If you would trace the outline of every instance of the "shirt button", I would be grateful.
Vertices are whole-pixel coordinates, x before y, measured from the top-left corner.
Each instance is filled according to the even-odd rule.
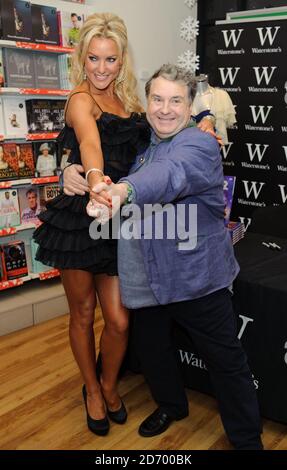
[[[145,158],[143,157],[140,158],[140,163],[143,163],[145,160]]]

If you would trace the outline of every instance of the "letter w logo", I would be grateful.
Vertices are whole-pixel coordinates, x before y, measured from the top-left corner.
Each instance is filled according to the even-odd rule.
[[[270,72],[268,72],[269,67],[267,66],[263,66],[265,67],[253,67],[255,73],[258,86],[260,85],[264,77],[267,86],[270,82],[274,72],[277,68],[276,66],[272,66]],[[262,69],[261,71],[260,73],[260,69]]]
[[[226,48],[228,48],[230,43],[232,42],[233,43],[233,47],[236,47],[239,41],[241,35],[243,31],[243,29],[236,29],[232,30],[222,30],[223,35]]]
[[[262,188],[265,184],[264,182],[248,181],[246,181],[242,180],[242,181],[244,184],[245,191],[247,199],[252,194],[253,194],[255,199],[256,201],[258,197],[262,189]],[[259,182],[260,186],[258,189],[257,185]],[[249,184],[251,183],[251,185],[249,188]]]
[[[260,27],[261,28],[256,28],[258,32],[261,45],[262,46],[264,46],[266,39],[268,38],[270,46],[272,46],[278,32],[281,27],[280,26],[276,26],[274,31],[272,35],[272,31],[273,27],[268,27],[264,28]],[[265,32],[264,34],[264,30],[266,30]]]
[[[229,152],[233,144],[233,142],[229,142],[229,143],[223,146],[222,147],[222,152],[224,160],[228,157]]]
[[[248,150],[251,163],[255,157],[255,154],[258,158],[259,162],[262,160],[266,151],[269,146],[268,144],[258,144],[246,143]],[[261,149],[261,145],[265,146],[263,147],[265,148]],[[251,147],[255,144],[255,148]]]
[[[261,118],[263,124],[265,124],[266,121],[270,112],[273,107],[274,106],[270,106],[266,107],[268,108],[266,112],[265,110],[265,106],[260,105],[258,106],[259,110],[258,111],[256,110],[257,106],[255,105],[250,105],[249,107],[251,108],[253,120],[256,125],[258,119]]]
[[[225,85],[226,81],[229,80],[232,86],[236,78],[237,74],[240,69],[240,67],[224,67],[220,67],[219,70],[220,71],[222,84]]]

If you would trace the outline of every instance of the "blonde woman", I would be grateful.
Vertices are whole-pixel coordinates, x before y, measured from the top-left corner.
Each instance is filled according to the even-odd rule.
[[[70,307],[70,342],[74,356],[83,377],[83,395],[86,408],[88,428],[96,434],[105,435],[109,430],[109,420],[122,424],[127,420],[127,412],[117,390],[117,377],[127,347],[129,316],[120,299],[117,265],[117,240],[92,240],[89,235],[89,225],[94,220],[87,215],[86,208],[90,194],[84,193],[73,197],[62,194],[49,203],[47,210],[40,217],[43,223],[33,235],[39,246],[37,259],[48,265],[59,268]],[[127,174],[136,154],[149,144],[149,129],[142,111],[142,106],[136,92],[136,80],[130,64],[126,26],[118,16],[108,13],[90,15],[80,32],[79,41],[73,58],[72,79],[75,86],[68,98],[65,111],[65,127],[59,137],[60,145],[71,150],[68,162],[83,166],[90,189],[103,180],[103,174],[108,175],[114,183]],[[95,340],[93,327],[97,293],[105,322],[100,341],[100,348],[102,359],[102,373],[99,380],[96,376]]]

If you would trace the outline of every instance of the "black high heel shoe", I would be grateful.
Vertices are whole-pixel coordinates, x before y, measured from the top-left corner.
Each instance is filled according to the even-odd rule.
[[[114,422],[118,424],[123,424],[126,422],[127,418],[127,411],[123,402],[122,400],[121,402],[121,406],[119,409],[119,410],[114,411],[110,411],[107,407],[107,413],[109,418]]]
[[[87,401],[87,394],[86,387],[87,386],[83,385],[82,392],[86,410],[87,418],[87,425],[90,431],[97,435],[104,436],[109,432],[110,425],[107,416],[106,416],[102,419],[94,419],[90,416],[88,412]]]

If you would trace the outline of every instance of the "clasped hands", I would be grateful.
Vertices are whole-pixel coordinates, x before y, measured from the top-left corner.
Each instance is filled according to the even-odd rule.
[[[114,184],[109,177],[105,176],[104,181],[100,182],[93,186],[90,192],[90,200],[86,208],[88,215],[96,219],[102,225],[106,223],[114,216],[126,199],[127,195],[127,183],[122,183]]]

